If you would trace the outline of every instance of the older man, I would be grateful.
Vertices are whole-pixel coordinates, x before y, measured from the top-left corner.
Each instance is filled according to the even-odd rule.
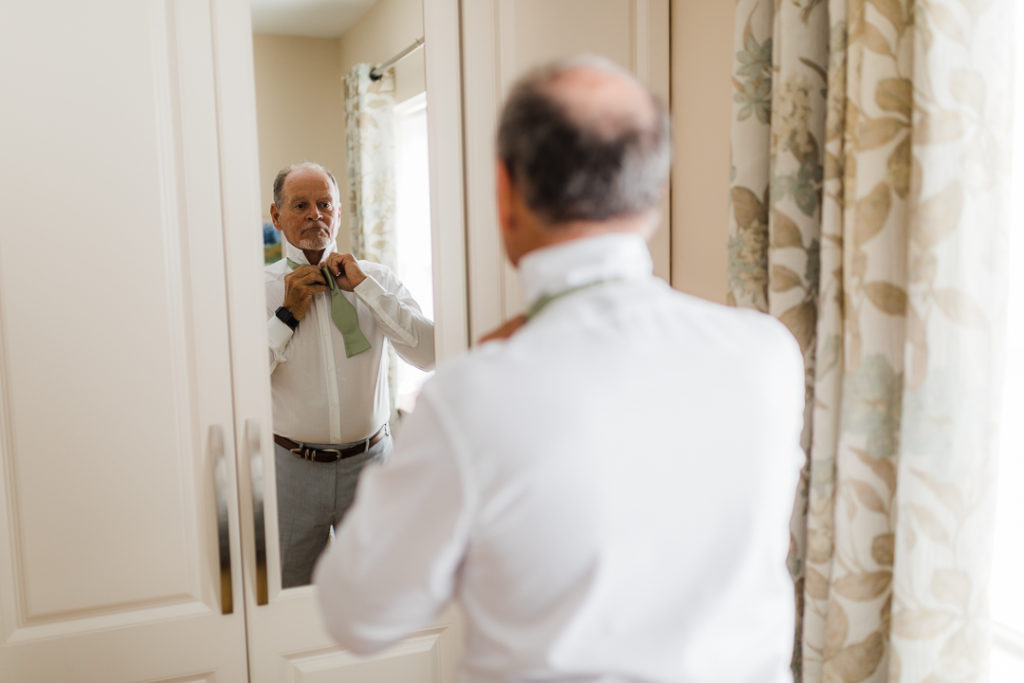
[[[462,603],[468,629],[463,674],[469,681],[600,681],[781,683],[790,680],[794,595],[786,564],[789,518],[802,457],[799,446],[803,401],[803,362],[792,335],[771,317],[712,304],[678,293],[654,276],[645,240],[655,228],[670,165],[670,139],[666,112],[646,88],[622,70],[591,57],[543,67],[515,85],[503,110],[498,136],[497,205],[505,252],[519,273],[529,310],[470,354],[442,368],[422,392],[404,440],[387,466],[368,469],[352,511],[314,574],[325,623],[340,643],[359,652],[372,652],[423,626],[453,597]]]
[[[345,514],[353,498],[360,471],[367,462],[381,459],[391,450],[386,344],[390,343],[401,357],[422,370],[434,364],[433,326],[392,271],[381,265],[336,252],[335,240],[340,223],[338,188],[333,175],[317,163],[302,163],[280,171],[274,183],[274,201],[270,211],[275,227],[283,233],[283,259],[266,267],[265,279],[276,459],[277,494],[283,587],[309,584],[314,563],[328,540],[330,529]]]

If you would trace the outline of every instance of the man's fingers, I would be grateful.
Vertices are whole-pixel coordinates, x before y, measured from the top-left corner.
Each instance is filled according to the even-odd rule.
[[[311,285],[322,285],[326,286],[326,282],[323,273],[319,270],[309,273],[303,280],[304,284]]]
[[[326,263],[332,273],[336,276],[344,274],[345,270],[342,255],[334,252],[328,256]]]
[[[310,266],[309,269],[297,270],[285,277],[287,282],[293,285],[310,286],[316,284],[327,286],[321,271]]]

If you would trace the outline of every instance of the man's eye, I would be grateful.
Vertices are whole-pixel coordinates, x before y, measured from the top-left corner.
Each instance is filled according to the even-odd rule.
[[[330,210],[332,208],[333,204],[330,202],[321,202],[321,207],[326,210]]]
[[[305,202],[295,203],[294,208],[295,208],[300,210],[306,208],[306,204],[304,203]]]

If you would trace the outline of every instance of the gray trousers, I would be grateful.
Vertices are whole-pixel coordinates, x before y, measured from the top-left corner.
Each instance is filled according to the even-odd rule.
[[[299,458],[280,445],[275,443],[276,481],[281,561],[282,588],[309,584],[315,563],[328,542],[332,527],[339,523],[353,502],[361,470],[367,463],[383,461],[393,448],[391,436],[385,436],[365,453],[329,463],[319,463]],[[306,444],[312,447],[330,448],[328,444]]]

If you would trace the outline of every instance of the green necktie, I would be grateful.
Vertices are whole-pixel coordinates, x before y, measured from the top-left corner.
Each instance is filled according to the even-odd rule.
[[[320,268],[330,289],[332,318],[336,327],[342,335],[347,358],[372,348],[359,327],[357,313],[355,307],[343,294],[334,277],[325,265]],[[288,259],[288,264],[293,270],[301,264]]]

